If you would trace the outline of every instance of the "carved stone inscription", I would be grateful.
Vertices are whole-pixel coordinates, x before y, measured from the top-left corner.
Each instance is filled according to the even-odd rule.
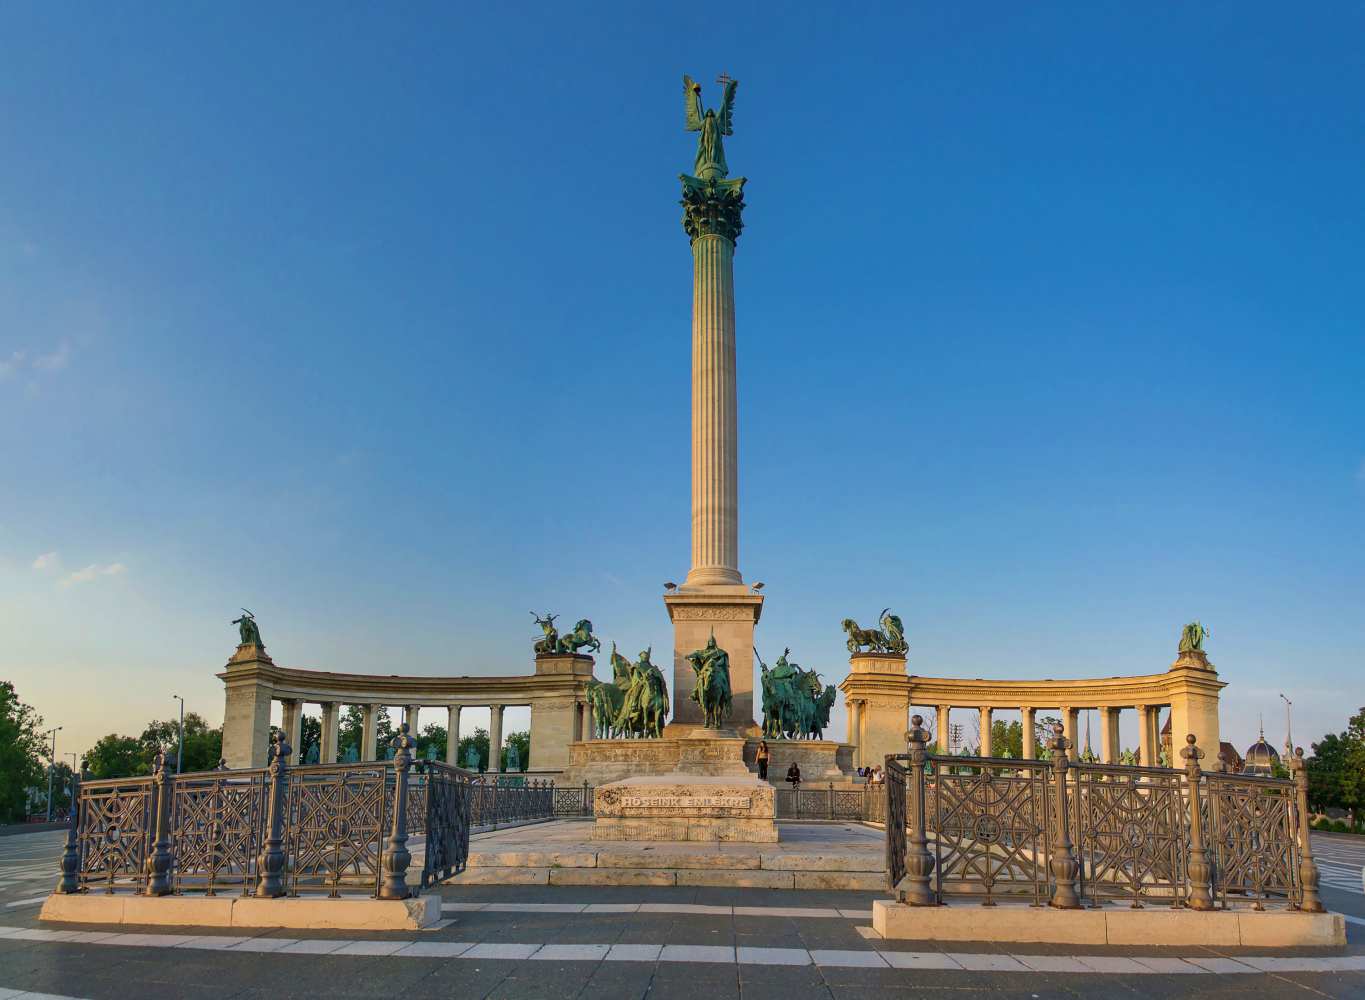
[[[750,809],[751,799],[747,796],[628,796],[621,799],[621,807],[626,808],[717,809]]]

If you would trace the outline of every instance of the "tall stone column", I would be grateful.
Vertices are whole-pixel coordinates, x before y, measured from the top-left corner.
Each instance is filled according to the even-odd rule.
[[[698,726],[704,721],[700,707],[690,697],[696,681],[686,654],[705,646],[712,635],[729,656],[732,703],[731,726],[745,734],[758,734],[754,719],[754,628],[760,616],[763,598],[744,585],[738,557],[738,409],[733,258],[742,223],[744,178],[729,180],[708,174],[705,178],[682,176],[683,225],[691,242],[693,270],[691,409],[691,567],[680,589],[664,597],[675,631],[672,701],[674,725]]]
[[[692,566],[686,579],[687,586],[734,585],[743,583],[738,567],[738,460],[737,403],[733,265],[734,243],[726,235],[710,232],[693,239],[694,279],[692,333]]]
[[[335,702],[322,702],[321,706],[321,738],[319,762],[325,764],[332,764],[336,762],[338,754],[340,705]]]
[[[302,701],[295,699],[283,699],[282,704],[282,728],[290,745],[294,750],[297,760],[302,764],[302,731],[303,705]]]
[[[861,702],[846,700],[846,708],[848,716],[848,737],[847,742],[854,746],[854,766],[859,767],[863,766],[861,738]]]
[[[1117,763],[1119,756],[1119,709],[1111,707],[1100,707],[1101,723],[1101,762],[1108,764]]]
[[[1030,706],[1021,706],[1020,710],[1022,737],[1022,757],[1026,759],[1036,759],[1037,755],[1035,724],[1035,709]]]
[[[988,757],[992,755],[992,709],[988,707],[979,707],[980,745],[978,751],[979,756]]]
[[[936,748],[939,755],[950,755],[950,719],[951,705],[937,705],[936,710]]]
[[[1068,706],[1061,706],[1060,710],[1064,729],[1064,737],[1071,745],[1073,751],[1072,758],[1079,758],[1080,748],[1077,740],[1078,734],[1079,710]]]
[[[448,709],[447,742],[446,749],[446,763],[453,766],[458,766],[459,724],[460,726],[461,705],[450,705]]]
[[[490,707],[489,752],[488,772],[497,773],[502,772],[501,759],[504,705],[494,705]]]
[[[359,759],[363,761],[370,761],[378,759],[377,744],[377,713],[382,710],[382,706],[369,704],[362,706],[362,738]]]

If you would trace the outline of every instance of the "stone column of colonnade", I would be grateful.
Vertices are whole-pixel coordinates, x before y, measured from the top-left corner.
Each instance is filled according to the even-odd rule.
[[[1021,706],[1019,710],[1022,735],[1022,756],[1026,759],[1037,759],[1037,754],[1035,723],[1035,708],[1031,706]]]
[[[735,315],[733,266],[734,242],[725,235],[711,232],[693,239],[694,281],[692,364],[692,556],[686,586],[739,585],[743,580],[738,568],[738,462]]]
[[[281,727],[285,733],[288,743],[291,748],[292,760],[301,763],[303,702],[295,699],[286,699],[281,701]]]
[[[365,703],[362,707],[362,729],[359,759],[363,761],[372,761],[377,759],[377,719],[380,706]]]
[[[936,710],[936,748],[939,755],[946,755],[950,753],[950,714],[952,705],[937,705]]]
[[[320,706],[321,710],[321,741],[319,759],[320,763],[327,764],[335,763],[338,755],[340,704],[336,702],[321,702]]]
[[[459,733],[461,706],[453,705],[447,707],[447,738],[445,760],[448,765],[459,766],[458,755]]]
[[[984,757],[992,756],[992,707],[979,707],[980,744],[978,750],[978,755]]]
[[[489,758],[488,771],[492,773],[501,773],[502,769],[501,753],[504,705],[491,705],[490,710],[489,751]]]

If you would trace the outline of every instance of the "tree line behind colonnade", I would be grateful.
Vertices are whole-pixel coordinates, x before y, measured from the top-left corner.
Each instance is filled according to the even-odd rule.
[[[364,721],[363,709],[358,705],[347,705],[338,722],[338,747],[337,762],[360,759]],[[416,759],[445,761],[447,727],[431,722],[414,735]],[[295,763],[318,763],[321,744],[321,718],[305,714],[300,721],[301,743],[292,758]],[[478,771],[488,771],[490,758],[490,737],[487,729],[480,727],[459,740],[457,755],[459,767],[467,766],[471,746],[478,755]],[[518,731],[506,734],[501,752],[501,770],[509,771],[509,748],[516,748],[517,754],[517,771],[526,771],[530,766],[530,731]],[[376,745],[387,759],[394,754],[389,742],[397,731],[388,712],[378,712],[375,719]]]

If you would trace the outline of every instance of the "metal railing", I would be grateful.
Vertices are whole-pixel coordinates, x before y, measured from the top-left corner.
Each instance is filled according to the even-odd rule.
[[[1181,753],[1184,769],[1077,763],[1068,758],[1069,743],[1056,726],[1050,761],[929,755],[921,717],[915,716],[909,736],[909,754],[886,757],[887,864],[890,885],[899,900],[912,905],[938,905],[953,896],[976,897],[986,906],[1011,898],[1065,909],[1125,900],[1134,907],[1152,903],[1206,910],[1244,899],[1260,910],[1267,900],[1310,912],[1323,911],[1309,839],[1306,772],[1300,749],[1290,761],[1293,781],[1202,771],[1204,752],[1190,735]]]
[[[465,869],[471,824],[486,816],[498,822],[554,816],[554,786],[540,781],[515,787],[482,786],[471,772],[435,762],[424,762],[421,774],[412,774],[412,740],[405,725],[393,742],[397,752],[391,761],[289,767],[290,748],[282,733],[273,738],[269,767],[173,775],[160,753],[149,777],[74,782],[72,811],[61,866],[60,893],[131,891],[154,896],[195,892],[279,897],[320,890],[337,897],[344,890],[367,890],[377,898],[408,898],[409,834],[426,836],[420,883],[422,890]]]
[[[811,783],[788,788],[775,788],[775,811],[777,819],[884,823],[887,800],[881,785],[836,785],[830,781],[823,784]]]

